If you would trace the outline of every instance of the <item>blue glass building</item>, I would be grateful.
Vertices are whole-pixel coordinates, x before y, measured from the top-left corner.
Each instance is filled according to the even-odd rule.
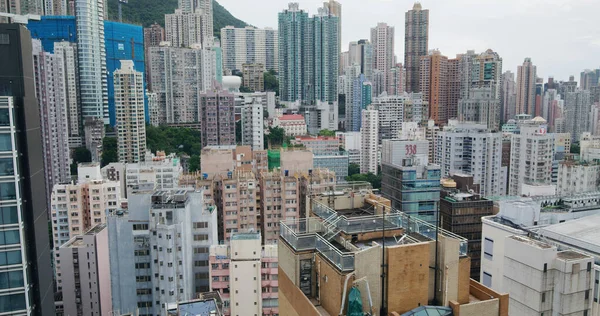
[[[140,26],[110,21],[104,21],[107,75],[108,99],[110,123],[113,127],[116,123],[116,117],[114,99],[114,95],[113,74],[115,70],[120,68],[120,60],[133,60],[135,65],[135,69],[145,74],[144,43],[143,28]],[[30,20],[27,26],[31,33],[32,38],[41,40],[44,50],[53,53],[55,42],[65,41],[77,43],[76,22],[74,16],[42,16],[40,21]],[[147,98],[145,95],[145,119],[149,123],[149,115]]]

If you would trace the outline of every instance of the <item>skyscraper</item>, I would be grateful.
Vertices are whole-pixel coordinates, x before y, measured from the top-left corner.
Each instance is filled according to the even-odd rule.
[[[2,173],[5,177],[0,186],[2,205],[0,223],[0,231],[4,237],[4,244],[0,252],[0,267],[10,281],[4,284],[0,297],[2,311],[11,314],[55,315],[52,275],[52,269],[49,264],[51,251],[48,233],[47,203],[44,176],[43,151],[38,102],[35,93],[31,39],[29,31],[23,26],[15,24],[0,24],[0,39],[4,45],[0,45],[0,114],[0,125],[3,126],[0,132],[0,150]]]
[[[165,30],[159,23],[154,23],[149,27],[144,29],[144,41],[145,61],[147,65],[148,65],[150,57],[149,54],[149,47],[156,47],[160,45],[160,43],[166,40],[165,34]],[[150,67],[146,65],[146,81],[148,84],[148,89],[152,90],[150,83],[151,71]]]
[[[307,36],[308,14],[305,10],[299,10],[299,3],[290,3],[288,9],[279,13],[278,17],[279,31],[278,35],[279,51],[279,95],[281,101],[289,101],[291,102],[304,99],[308,92],[305,83],[305,77],[309,75],[305,73],[306,61],[305,55],[310,51],[310,45],[306,44],[304,38]]]
[[[516,114],[529,114],[533,116],[535,113],[535,104],[536,72],[536,66],[532,65],[531,58],[525,58],[522,66],[518,66],[517,74],[516,99]]]
[[[377,174],[379,164],[378,161],[379,144],[378,137],[378,111],[369,106],[367,109],[362,110],[361,137],[361,149],[360,168],[360,172],[365,174],[371,172],[369,173]]]
[[[302,101],[307,102],[323,101],[328,102],[337,102],[337,85],[339,58],[338,35],[338,17],[332,15],[323,8],[319,8],[318,13],[311,18],[308,18],[308,13],[299,9],[298,3],[289,3],[289,9],[279,13],[279,61],[280,95],[281,101],[290,102]]]
[[[264,109],[260,101],[253,98],[251,98],[249,103],[242,106],[242,145],[252,146],[252,150],[264,150],[264,129],[265,129],[263,121],[264,120],[263,113]]]
[[[65,70],[63,56],[48,53],[43,51],[39,40],[33,40],[33,62],[36,92],[41,116],[41,126],[44,155],[43,155],[46,183],[46,193],[49,198],[53,185],[70,181],[70,168],[69,137],[67,111],[67,89],[66,85],[69,79]]]
[[[166,41],[170,42],[173,47],[190,47],[194,44],[201,44],[204,46],[207,39],[207,27],[204,14],[197,12],[185,12],[178,8],[173,14],[165,14],[165,27]],[[212,34],[210,37],[212,41]]]
[[[157,96],[159,114],[158,123],[182,123],[199,122],[199,94],[213,88],[216,78],[216,54],[214,50],[195,48],[178,48],[163,46],[150,48],[150,58],[149,65],[152,70],[150,81],[154,92]]]
[[[499,112],[500,105],[498,99],[494,97],[493,88],[489,87],[484,87],[480,88],[470,88],[469,98],[460,100],[458,106],[458,119],[462,122],[471,122],[484,125],[490,130],[494,131],[498,131],[500,127],[499,125],[500,117]]]
[[[431,118],[438,124],[446,124],[448,120],[448,58],[440,53],[437,49],[426,56],[421,57],[418,78],[420,78],[420,89],[411,91],[416,91],[420,90],[423,94],[423,100],[429,103],[430,108],[429,113]],[[407,76],[408,78],[408,69]]]
[[[589,90],[593,87],[599,86],[598,85],[598,84],[600,77],[600,69],[591,70],[587,69],[580,73],[580,81],[581,89],[584,90]]]
[[[579,141],[580,135],[584,132],[588,132],[589,114],[590,116],[591,107],[590,92],[587,90],[581,90],[579,89],[574,92],[567,93],[565,100],[566,132],[570,133],[572,142],[576,142]]]
[[[78,66],[77,61],[77,44],[63,41],[54,43],[54,55],[61,59],[63,63],[62,67],[65,75],[64,79],[65,81],[64,86],[66,99],[64,100],[67,111],[68,135],[69,147],[71,148],[80,147],[83,143],[83,129],[82,122],[78,100],[79,96]]]
[[[202,130],[202,146],[212,146],[235,145],[235,122],[234,95],[228,91],[222,90],[220,91],[208,91],[199,95],[200,119]]]
[[[435,137],[435,163],[440,165],[442,177],[449,177],[451,173],[461,173],[473,176],[474,182],[480,185],[480,194],[487,196],[492,196],[505,195],[506,191],[506,167],[501,167],[502,149],[502,134],[498,132],[491,132],[486,125],[472,124],[457,124],[444,127],[443,131],[439,131]]]
[[[388,90],[390,86],[390,71],[395,64],[394,59],[395,59],[394,50],[394,36],[395,30],[393,26],[389,26],[385,23],[378,23],[376,27],[371,28],[371,41],[373,48],[373,68],[381,71],[383,78],[383,90],[391,94]]]
[[[342,43],[341,38],[342,40],[342,6],[340,2],[333,0],[329,0],[323,3],[323,8],[327,9],[330,15],[338,17],[337,33],[338,43],[338,56],[341,52]],[[339,74],[343,74],[344,69],[340,62],[339,70]]]
[[[277,72],[279,67],[278,60],[279,56],[278,51],[278,30],[274,30],[270,28],[259,29],[248,26],[244,28],[236,28],[232,26],[227,26],[221,29],[221,47],[223,51],[223,65],[226,70],[242,70],[242,65],[247,63],[250,64],[263,64],[266,70],[273,70]]]
[[[121,68],[114,72],[115,99],[116,115],[116,122],[119,162],[128,163],[136,163],[144,160],[146,152],[146,136],[144,114],[144,88],[143,73],[135,70],[133,61],[127,60],[121,61]]]
[[[213,31],[213,9],[212,4],[213,0],[178,0],[178,8],[184,13],[198,13],[202,15],[202,18],[205,22],[206,28],[205,27],[207,37],[204,38],[210,38],[210,42],[212,43]]]
[[[504,123],[508,121],[509,119],[513,119],[517,113],[516,112],[516,86],[514,74],[510,70],[503,73],[502,77],[501,92],[500,96],[501,112],[501,122]]]
[[[104,0],[75,0],[75,11],[77,35],[78,60],[80,87],[81,112],[83,118],[92,117],[102,119],[105,124],[109,124],[107,76],[105,43],[104,32]]]
[[[405,17],[405,50],[404,64],[407,74],[406,85],[406,92],[419,92],[419,74],[420,58],[423,56],[427,56],[428,52],[429,24],[429,10],[422,10],[421,4],[417,2],[414,4],[413,9],[406,12]]]

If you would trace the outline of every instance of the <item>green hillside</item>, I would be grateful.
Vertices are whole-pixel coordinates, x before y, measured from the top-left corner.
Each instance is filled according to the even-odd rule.
[[[129,0],[127,4],[123,5],[122,9],[123,13],[123,22],[142,25],[146,27],[156,22],[164,26],[164,14],[173,13],[177,6],[178,0]],[[228,25],[232,25],[236,27],[243,27],[248,24],[236,18],[215,0],[213,0],[213,14],[214,32],[215,36],[220,37],[220,29]],[[118,0],[108,0],[109,20],[118,21]]]

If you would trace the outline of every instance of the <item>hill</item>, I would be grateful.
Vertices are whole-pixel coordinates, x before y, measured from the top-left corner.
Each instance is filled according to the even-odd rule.
[[[129,4],[124,4],[122,8],[123,18],[123,22],[141,25],[146,27],[156,22],[164,26],[164,14],[173,13],[177,6],[178,0],[128,0]],[[228,25],[232,25],[236,27],[245,27],[247,24],[235,17],[226,9],[215,0],[213,0],[213,31],[214,35],[220,38],[220,29]],[[118,0],[108,0],[109,20],[118,20]]]

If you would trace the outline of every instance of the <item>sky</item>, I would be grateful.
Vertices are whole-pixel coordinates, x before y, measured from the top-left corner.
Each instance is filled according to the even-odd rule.
[[[429,49],[438,49],[445,55],[451,58],[468,50],[480,52],[490,48],[499,53],[503,60],[503,71],[510,70],[516,73],[517,66],[523,63],[524,58],[530,57],[537,68],[538,77],[546,78],[552,76],[558,80],[568,80],[569,75],[575,75],[575,80],[579,81],[580,71],[600,68],[600,0],[422,0],[422,7],[430,11]],[[395,28],[395,53],[400,63],[404,61],[404,34],[405,12],[413,7],[414,1],[404,0],[338,0],[342,5],[342,51],[348,51],[348,42],[370,37],[370,28],[382,21]],[[277,29],[277,14],[287,8],[289,0],[217,0],[234,16],[256,27],[270,27]],[[298,1],[301,9],[308,11],[310,16],[315,14],[324,1],[312,0]]]

